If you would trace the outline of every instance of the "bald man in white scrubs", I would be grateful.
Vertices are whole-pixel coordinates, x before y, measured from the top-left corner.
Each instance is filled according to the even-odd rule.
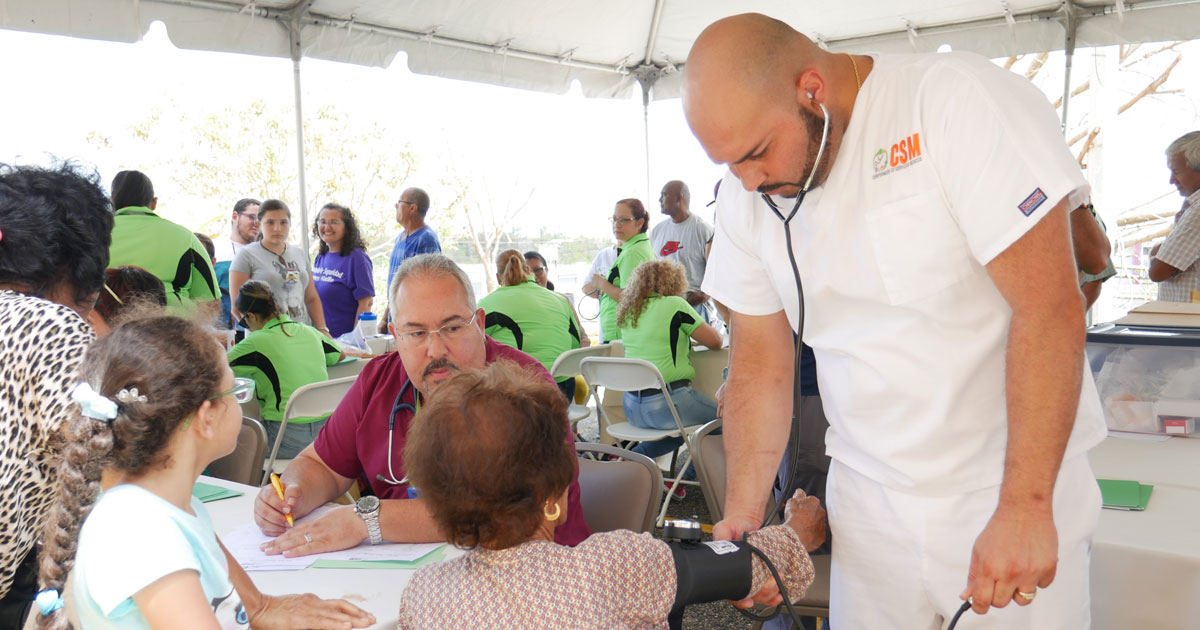
[[[731,368],[724,403],[727,474],[726,516],[713,533],[726,539],[758,527],[790,426],[793,333],[799,325],[798,293],[783,220],[795,210],[788,232],[804,292],[804,339],[816,352],[819,384],[828,420],[828,511],[833,534],[831,621],[836,628],[943,628],[968,596],[974,603],[969,628],[1055,629],[1089,627],[1088,554],[1100,507],[1099,493],[1085,454],[1106,435],[1098,398],[1083,359],[1084,304],[1077,282],[1067,217],[1088,189],[1061,136],[1052,106],[1030,82],[972,54],[868,56],[829,53],[781,22],[755,14],[715,22],[698,37],[685,68],[683,104],[689,124],[711,159],[730,167],[717,199],[721,212],[703,290],[733,311]]]

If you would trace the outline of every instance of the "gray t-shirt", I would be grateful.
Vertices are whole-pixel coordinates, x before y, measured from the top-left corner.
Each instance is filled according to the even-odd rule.
[[[649,235],[652,248],[657,258],[669,260],[683,266],[688,280],[689,290],[698,292],[704,279],[706,265],[705,252],[707,243],[713,238],[714,230],[710,224],[695,214],[691,214],[689,218],[677,224],[668,217],[666,221],[661,221],[652,228]]]
[[[303,254],[300,248],[290,244],[286,245],[283,255],[279,256],[266,249],[259,241],[246,246],[235,257],[230,270],[248,274],[251,280],[263,281],[268,284],[274,294],[277,304],[282,312],[288,315],[292,320],[313,325],[304,300],[306,287],[311,280],[311,270],[308,259]]]

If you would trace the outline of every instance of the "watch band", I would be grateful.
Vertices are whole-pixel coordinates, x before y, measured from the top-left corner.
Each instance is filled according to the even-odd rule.
[[[361,515],[367,526],[370,541],[373,546],[379,544],[383,541],[378,516],[378,509],[365,513]]]
[[[373,509],[367,510],[360,509],[358,502],[354,506],[355,513],[359,515],[363,520],[367,527],[369,539],[372,545],[380,544],[383,541],[379,521],[380,503],[376,499]]]

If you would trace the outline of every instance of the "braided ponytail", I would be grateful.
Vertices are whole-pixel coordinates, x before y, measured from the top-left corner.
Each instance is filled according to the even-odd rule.
[[[44,527],[42,553],[39,561],[41,590],[54,589],[61,595],[74,561],[80,528],[99,496],[101,473],[107,466],[124,474],[137,475],[168,464],[167,444],[180,425],[217,392],[226,362],[220,347],[205,330],[190,321],[174,317],[154,317],[132,321],[91,345],[80,368],[82,381],[116,407],[115,417],[108,420],[77,413],[68,425],[58,477],[58,499],[52,507]],[[68,630],[72,627],[62,608],[38,617],[40,630]]]

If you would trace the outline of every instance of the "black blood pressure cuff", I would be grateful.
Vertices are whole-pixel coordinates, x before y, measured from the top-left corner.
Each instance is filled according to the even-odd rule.
[[[746,596],[752,586],[753,578],[752,553],[747,543],[728,541],[714,541],[697,544],[692,543],[668,542],[675,564],[677,576],[677,592],[672,612],[682,609],[685,605],[728,599],[740,599]]]

